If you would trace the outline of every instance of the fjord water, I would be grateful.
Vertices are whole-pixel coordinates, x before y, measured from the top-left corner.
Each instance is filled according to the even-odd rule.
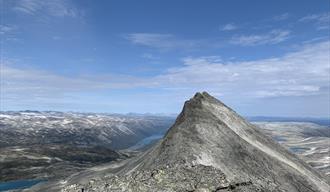
[[[128,149],[133,150],[137,150],[142,148],[153,143],[154,142],[155,142],[161,139],[164,135],[162,134],[157,134],[150,136],[143,139],[133,146]]]
[[[28,188],[32,186],[41,182],[43,182],[46,180],[14,180],[16,181],[1,182],[0,185],[0,191],[4,191],[17,189],[21,189]]]

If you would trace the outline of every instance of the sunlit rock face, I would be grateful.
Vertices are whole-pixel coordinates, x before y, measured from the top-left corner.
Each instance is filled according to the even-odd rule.
[[[87,181],[82,174],[68,180],[66,184],[61,186],[63,191],[69,192],[82,190],[87,191],[183,191],[274,191],[306,192],[313,191],[327,192],[329,188],[329,183],[323,175],[266,135],[255,126],[246,121],[230,108],[208,94],[204,92],[196,94],[193,98],[186,102],[180,115],[161,141],[143,154],[121,165],[110,167],[106,170],[107,174],[93,176],[94,178]]]

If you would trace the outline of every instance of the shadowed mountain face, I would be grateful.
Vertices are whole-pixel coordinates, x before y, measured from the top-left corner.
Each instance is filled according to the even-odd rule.
[[[327,192],[329,188],[329,181],[326,181],[325,176],[321,174],[264,134],[255,126],[246,121],[236,113],[221,102],[204,92],[198,93],[191,99],[185,103],[183,110],[174,124],[160,142],[140,156],[129,161],[123,165],[114,166],[107,169],[107,173],[105,177],[94,174],[95,178],[88,182],[78,182],[84,179],[81,175],[66,181],[71,185],[65,185],[63,191],[77,191],[83,188],[87,191],[186,191],[271,191],[309,192],[316,191]]]

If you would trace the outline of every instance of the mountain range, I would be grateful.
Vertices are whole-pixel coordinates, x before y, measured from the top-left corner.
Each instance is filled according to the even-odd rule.
[[[174,120],[174,117],[143,115],[145,116],[135,115],[101,114],[85,113],[58,112],[50,111],[46,112],[34,111],[18,111],[14,112],[0,112],[0,181],[7,181],[23,179],[45,179],[47,180],[60,179],[69,175],[100,164],[127,158],[133,153],[121,153],[120,150],[129,148],[146,138],[165,133]]]

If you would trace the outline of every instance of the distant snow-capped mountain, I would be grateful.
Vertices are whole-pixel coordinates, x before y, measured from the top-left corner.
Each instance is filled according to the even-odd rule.
[[[56,112],[50,111],[46,112],[32,111],[21,111],[19,112],[0,112],[0,146],[26,145],[46,143],[47,144],[52,143],[88,145],[99,145],[106,146],[113,149],[122,149],[133,145],[142,139],[149,136],[164,133],[175,119],[171,117],[164,117],[147,115],[143,116],[139,115],[126,115],[104,114],[64,112]]]

